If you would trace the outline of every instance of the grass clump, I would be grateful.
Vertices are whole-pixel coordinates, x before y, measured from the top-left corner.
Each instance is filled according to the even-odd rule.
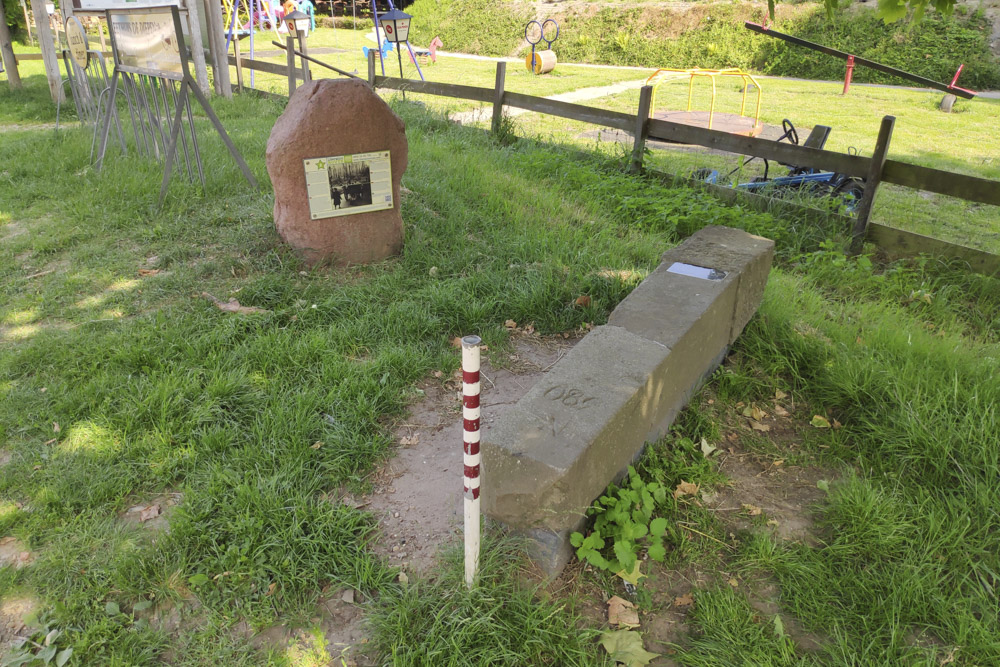
[[[452,552],[444,576],[434,580],[420,579],[386,589],[369,618],[377,646],[393,665],[510,665],[599,665],[607,663],[596,651],[596,631],[586,628],[572,607],[574,601],[554,599],[542,588],[536,588],[521,580],[527,575],[519,569],[523,557],[514,541],[493,538],[485,540],[482,546],[478,584],[471,590],[465,589],[462,553]]]

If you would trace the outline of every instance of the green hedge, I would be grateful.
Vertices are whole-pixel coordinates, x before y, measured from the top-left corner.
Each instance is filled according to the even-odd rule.
[[[446,50],[491,56],[507,56],[523,42],[524,24],[532,18],[533,11],[530,7],[500,0],[418,0],[406,8],[413,16],[410,41],[425,46],[436,36],[440,37]]]
[[[559,17],[561,33],[554,47],[561,61],[656,67],[737,67],[770,74],[832,80],[843,79],[844,61],[745,30],[745,20],[762,21],[764,8],[747,4],[692,4],[684,17],[667,10],[609,4],[595,13],[569,12]],[[776,29],[947,83],[961,63],[967,65],[959,84],[976,89],[1000,89],[1000,63],[988,49],[989,24],[980,11],[946,17],[930,13],[920,22],[883,23],[871,9],[843,10],[828,18],[820,3],[804,5],[779,4]],[[447,49],[503,57],[524,46],[523,27],[533,11],[531,5],[489,0],[417,0],[410,9],[414,16],[414,41],[426,45],[434,35],[440,35]],[[854,79],[859,82],[906,83],[902,80],[865,68],[857,68]],[[689,29],[678,30],[678,24],[689,25]]]

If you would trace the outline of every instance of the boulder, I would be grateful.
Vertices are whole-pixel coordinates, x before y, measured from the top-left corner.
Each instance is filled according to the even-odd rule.
[[[328,263],[340,266],[376,262],[399,253],[403,243],[403,227],[400,212],[400,184],[408,159],[408,146],[403,122],[365,81],[354,79],[341,80],[318,80],[305,83],[294,92],[285,110],[275,123],[267,143],[266,164],[275,193],[274,220],[280,237],[299,252],[308,265]],[[312,219],[306,182],[305,160],[384,151],[390,153],[392,208]]]

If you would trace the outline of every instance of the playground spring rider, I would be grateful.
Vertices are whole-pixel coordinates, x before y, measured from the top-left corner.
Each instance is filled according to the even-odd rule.
[[[547,19],[543,22],[533,20],[528,22],[525,27],[525,40],[532,45],[532,52],[526,59],[526,68],[536,74],[542,74],[550,72],[555,68],[557,61],[556,54],[551,49],[551,45],[559,36],[559,27],[556,21],[552,19]],[[547,42],[547,49],[536,51],[536,46],[543,40]],[[551,32],[550,23],[555,31],[553,35]],[[546,35],[547,28],[551,37]]]

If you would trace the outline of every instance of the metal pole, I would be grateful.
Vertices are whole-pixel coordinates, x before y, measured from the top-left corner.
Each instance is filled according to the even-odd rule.
[[[462,340],[463,398],[464,502],[465,577],[467,587],[471,589],[477,576],[480,546],[480,409],[480,349],[481,339],[477,336],[466,336]]]
[[[847,57],[846,65],[846,69],[843,92],[845,96],[848,92],[851,84],[853,72],[855,64],[855,59],[853,55]]]

